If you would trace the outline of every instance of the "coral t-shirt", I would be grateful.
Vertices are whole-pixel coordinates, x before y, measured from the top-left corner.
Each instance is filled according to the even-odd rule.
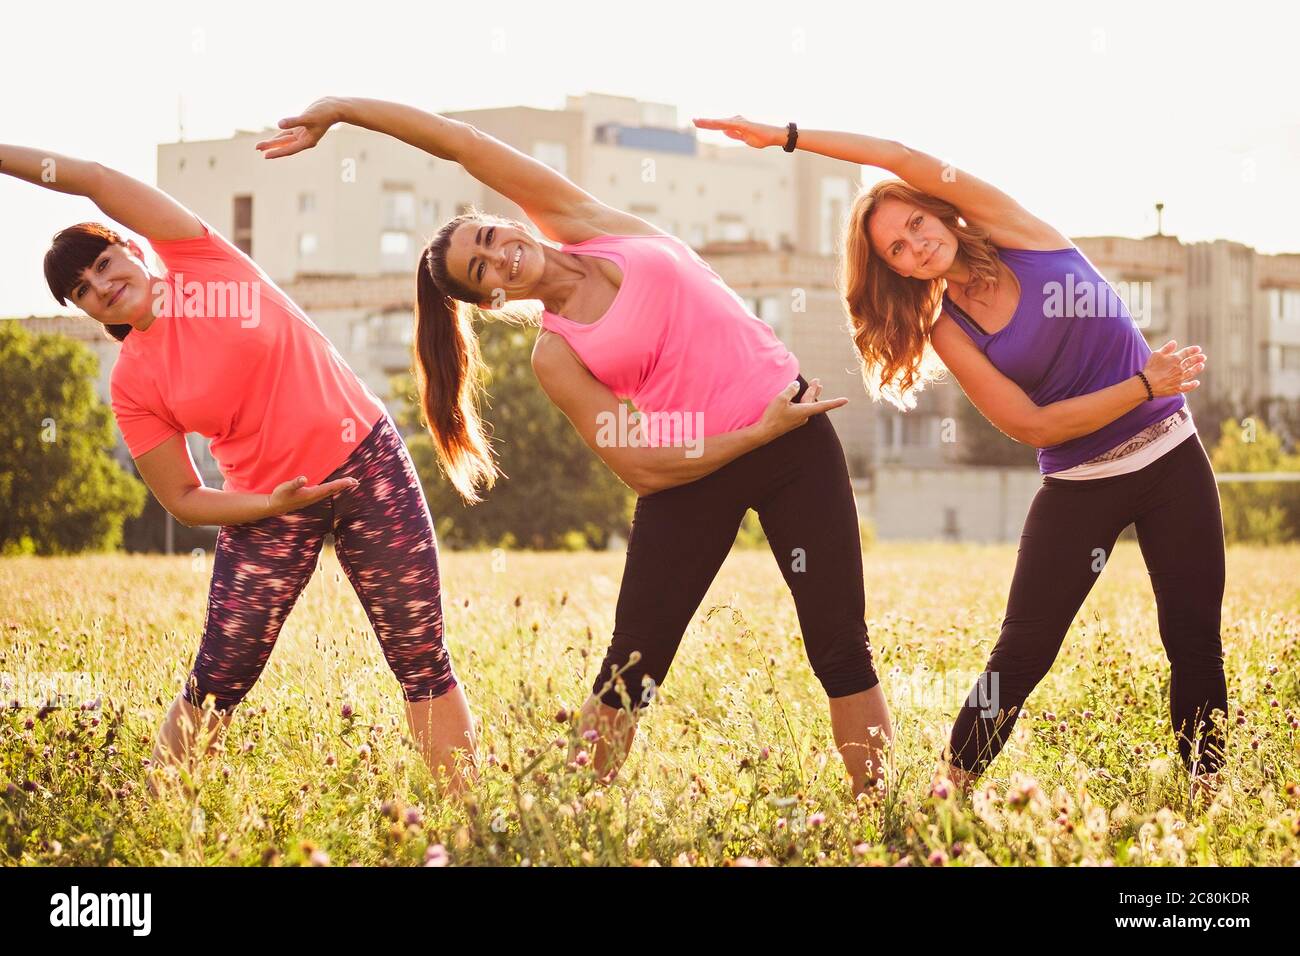
[[[340,466],[386,412],[384,405],[346,363],[317,326],[249,257],[204,222],[204,235],[188,239],[150,242],[167,270],[151,289],[155,318],[147,329],[129,332],[111,374],[111,406],[131,456],[139,458],[175,434],[193,432],[206,436],[224,477],[224,491],[266,493],[300,474],[316,484]]]

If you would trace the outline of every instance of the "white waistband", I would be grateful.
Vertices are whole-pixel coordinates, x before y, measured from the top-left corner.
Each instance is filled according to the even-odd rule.
[[[1185,418],[1180,417],[1176,423],[1161,435],[1135,449],[1132,453],[1107,460],[1086,462],[1061,471],[1048,473],[1050,477],[1070,480],[1099,478],[1128,473],[1141,469],[1177,446],[1192,433],[1197,431],[1189,410]]]

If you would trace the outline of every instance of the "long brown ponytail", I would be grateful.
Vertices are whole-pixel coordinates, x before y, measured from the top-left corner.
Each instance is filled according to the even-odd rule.
[[[445,258],[453,230],[471,216],[462,214],[443,226],[422,256],[417,271],[414,348],[415,371],[425,423],[430,432],[443,471],[467,503],[481,502],[479,490],[493,487],[499,471],[479,410],[487,371],[480,352],[470,309],[461,307],[460,302],[474,303],[475,299],[446,273]]]

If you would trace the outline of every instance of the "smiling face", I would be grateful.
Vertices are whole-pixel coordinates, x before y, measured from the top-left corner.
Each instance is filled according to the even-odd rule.
[[[902,276],[928,280],[943,276],[953,264],[958,250],[957,238],[937,216],[925,209],[900,199],[889,197],[881,201],[868,220],[868,230],[872,251],[892,270]]]
[[[530,292],[537,286],[545,269],[545,259],[542,245],[527,232],[517,227],[490,220],[469,220],[458,226],[452,234],[446,257],[447,270],[451,277],[479,298],[479,303],[489,307],[497,307],[506,301],[531,298]]]
[[[149,311],[151,301],[150,274],[144,264],[141,252],[133,242],[126,246],[115,244],[107,246],[89,267],[85,268],[68,293],[69,302],[86,312],[90,317],[106,325],[117,324],[133,324]]]

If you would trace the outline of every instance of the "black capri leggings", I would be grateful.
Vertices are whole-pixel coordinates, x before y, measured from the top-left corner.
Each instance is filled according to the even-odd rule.
[[[1170,714],[1182,762],[1190,771],[1211,772],[1220,767],[1223,741],[1221,724],[1208,719],[1215,708],[1227,712],[1227,699],[1220,633],[1220,617],[1225,577],[1223,532],[1219,496],[1211,467],[1198,435],[1193,434],[1150,464],[1132,473],[1095,479],[1073,480],[1045,476],[1025,522],[1002,630],[981,677],[960,710],[951,734],[949,758],[956,767],[979,774],[1001,750],[1028,695],[1050,668],[1073,619],[1123,529],[1133,522],[1155,594],[1161,640],[1171,665]]]
[[[804,424],[695,481],[640,497],[635,506],[612,640],[592,689],[605,704],[618,709],[625,705],[617,684],[610,685],[611,670],[626,667],[619,676],[634,709],[647,704],[665,677],[688,624],[732,546],[747,509],[755,509],[795,602],[805,647],[816,676],[830,697],[844,697],[870,688],[879,683],[872,664],[866,624],[862,558],[857,513],[844,453],[830,419],[821,413]],[[638,662],[627,667],[633,651],[641,652]],[[808,386],[801,376],[797,401]]]

